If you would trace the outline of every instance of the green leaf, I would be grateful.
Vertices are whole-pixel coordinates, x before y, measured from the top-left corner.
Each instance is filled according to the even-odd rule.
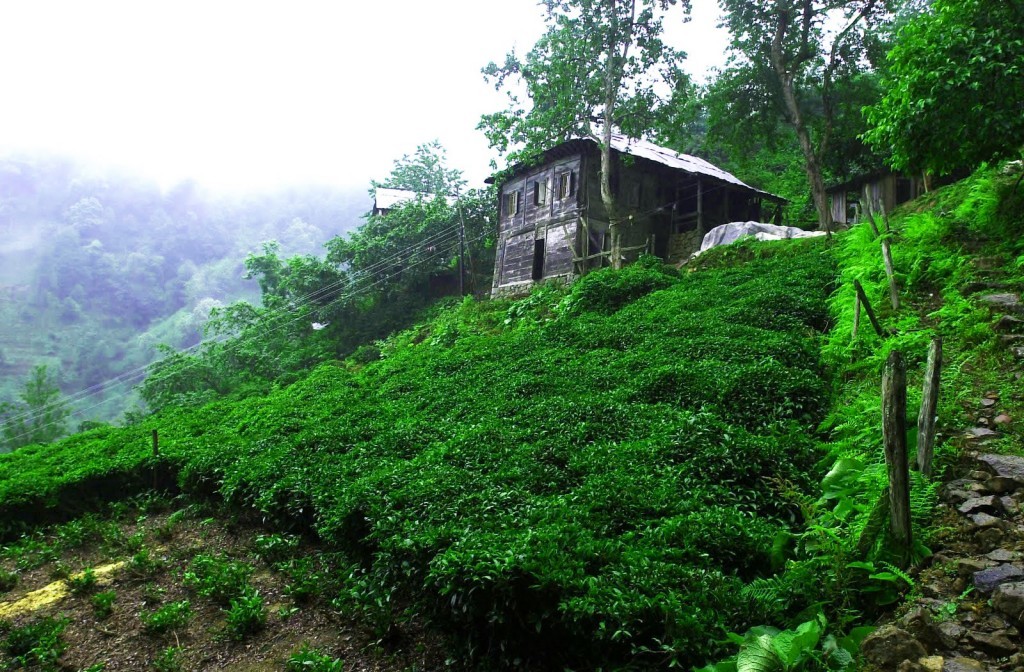
[[[772,644],[773,639],[771,635],[765,634],[752,639],[742,647],[737,657],[737,672],[774,672],[784,670],[783,663],[773,649]]]

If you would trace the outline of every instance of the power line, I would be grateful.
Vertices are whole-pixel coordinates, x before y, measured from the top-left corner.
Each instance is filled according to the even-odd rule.
[[[352,285],[370,275],[372,269],[379,270],[400,260],[409,261],[426,248],[430,248],[431,254],[388,275],[384,275],[371,284],[351,291],[336,298],[319,309],[326,309],[341,301],[368,291],[401,274],[412,268],[441,257],[447,253],[443,246],[458,239],[459,225],[454,225],[423,240],[411,253],[407,251],[399,252],[360,271],[354,280],[342,280],[308,293],[290,304],[286,312],[295,313],[332,288],[347,284]],[[239,335],[227,334],[212,340],[204,341],[190,347],[165,356],[149,364],[93,386],[88,394],[78,393],[74,403],[79,403],[111,386],[125,384],[136,378],[140,378],[151,368],[173,356],[184,355],[200,347],[214,345],[235,338],[231,345],[241,346],[247,341]],[[6,420],[3,427],[7,428],[16,421],[27,419],[31,423],[36,421],[54,409],[66,405],[69,400],[59,400],[33,412],[27,412]],[[263,337],[307,316],[303,314],[291,319],[284,315],[276,314],[266,316],[266,322],[283,321],[267,330],[259,332],[258,336]],[[128,396],[130,390],[107,398],[84,409],[73,409],[72,413],[82,414],[101,405]],[[476,242],[490,235],[486,232],[468,242]],[[11,438],[15,441],[32,433],[25,432]],[[55,421],[33,428],[37,430],[54,425]],[[258,322],[248,327],[260,327]],[[199,362],[193,362],[190,366],[196,366]]]

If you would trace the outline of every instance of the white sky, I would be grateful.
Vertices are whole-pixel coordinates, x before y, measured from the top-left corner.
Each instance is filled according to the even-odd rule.
[[[394,160],[437,137],[448,150],[449,165],[464,170],[472,185],[488,174],[489,151],[482,133],[474,129],[481,114],[504,108],[505,98],[484,81],[479,71],[489,60],[501,61],[508,50],[527,51],[543,31],[542,10],[534,0],[396,0],[362,3],[351,0],[232,1],[226,0],[0,0],[0,151],[42,151],[75,157],[102,167],[127,168],[166,187],[189,177],[216,189],[255,189],[309,182],[368,187],[370,179],[386,177]],[[714,27],[719,13],[715,0],[696,0],[691,24],[667,26],[671,43],[689,53],[688,69],[696,75],[723,63],[727,37]]]

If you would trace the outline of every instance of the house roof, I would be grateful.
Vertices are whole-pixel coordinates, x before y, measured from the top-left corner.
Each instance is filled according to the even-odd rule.
[[[377,187],[374,192],[374,209],[389,209],[406,202],[413,200],[420,195],[418,192],[407,190]]]
[[[377,187],[374,191],[374,210],[386,210],[420,198],[427,200],[431,200],[433,195],[426,193],[400,189]],[[453,205],[457,199],[451,196],[446,196],[445,199],[449,205]]]
[[[692,174],[705,176],[744,188],[776,201],[785,201],[782,197],[746,184],[730,173],[696,156],[679,153],[644,140],[637,140],[621,134],[612,134],[611,147],[618,152],[658,163],[667,167]],[[572,143],[587,143],[598,145],[592,138],[580,138],[565,142],[550,149],[549,153]],[[520,164],[512,168],[511,173],[515,174],[527,166]]]

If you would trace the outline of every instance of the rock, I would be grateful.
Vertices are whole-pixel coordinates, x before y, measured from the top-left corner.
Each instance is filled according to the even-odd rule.
[[[1003,563],[1011,562],[1019,558],[1019,554],[1004,548],[1000,548],[986,554],[985,558],[994,562]]]
[[[987,672],[988,667],[979,661],[963,657],[946,659],[941,672]]]
[[[944,658],[941,656],[928,656],[919,659],[918,664],[927,672],[941,672],[944,664]]]
[[[896,668],[896,672],[925,672],[925,668],[917,661],[912,661],[908,659],[901,662]]]
[[[1017,489],[1020,485],[1015,479],[1003,476],[994,476],[985,481],[985,487],[991,492],[995,494],[1003,494],[1011,492]]]
[[[935,624],[934,631],[938,638],[942,647],[946,649],[952,649],[956,647],[962,637],[965,635],[966,629],[954,621],[945,621]]]
[[[1014,347],[1009,350],[1016,358],[1020,359],[1024,359],[1024,347]]]
[[[967,429],[966,438],[974,440],[988,440],[999,436],[998,432],[985,427],[975,427],[968,430]]]
[[[1002,315],[993,325],[993,330],[1003,333],[1019,333],[1024,332],[1024,319],[1016,318],[1009,315]]]
[[[1018,648],[1010,639],[1005,636],[972,631],[967,634],[967,640],[980,650],[996,657],[1005,656],[1016,652]]]
[[[1015,479],[1020,483],[1024,483],[1024,458],[1012,455],[1004,455],[988,453],[977,456],[977,461],[994,474],[1000,476]]]
[[[1008,415],[1004,413],[1001,413],[994,418],[994,423],[997,425],[1004,425],[1008,424],[1012,422],[1012,418]]]
[[[980,513],[999,514],[1002,510],[1002,506],[1000,501],[995,496],[990,495],[986,496],[973,498],[966,501],[958,508],[959,512],[966,515]]]
[[[998,527],[1002,521],[996,517],[986,513],[975,513],[969,515],[968,518],[974,528],[981,529],[991,527]]]
[[[957,560],[957,572],[960,577],[972,577],[977,573],[981,571],[995,566],[995,562],[991,559],[973,558],[968,557]]]
[[[1007,292],[982,295],[978,297],[979,301],[992,309],[996,309],[1010,313],[1024,313],[1024,306],[1021,304],[1019,295]]]
[[[1017,623],[1024,624],[1024,582],[1011,582],[998,585],[993,593],[992,604],[995,609]]]
[[[950,490],[948,489],[943,491],[943,499],[952,505],[957,506],[970,499],[976,496],[976,493],[965,490]]]
[[[1003,531],[997,527],[990,527],[975,534],[974,541],[983,553],[992,551],[997,548],[1003,543],[1004,537]]]
[[[1006,513],[1011,516],[1015,516],[1020,510],[1020,505],[1014,498],[1007,496],[1001,496],[999,500],[1005,512]]]
[[[986,594],[991,592],[997,587],[1002,584],[1017,581],[1024,578],[1024,567],[1014,564],[1003,564],[976,572],[973,578],[974,586],[978,591]]]
[[[996,399],[986,397],[981,400],[981,406],[985,408],[990,408],[996,404]]]
[[[966,284],[960,289],[961,293],[964,297],[987,290],[1013,290],[1018,287],[1013,283],[998,281],[974,281]]]
[[[901,663],[906,660],[916,661],[926,656],[927,652],[922,644],[903,629],[891,624],[882,626],[866,637],[861,645],[861,652],[867,660],[881,669],[886,670],[893,670]]]

